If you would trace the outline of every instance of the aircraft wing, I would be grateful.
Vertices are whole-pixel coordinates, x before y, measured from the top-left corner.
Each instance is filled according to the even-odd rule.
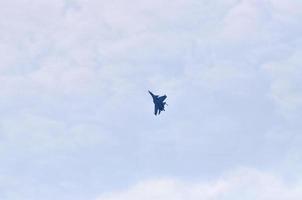
[[[159,97],[159,100],[163,102],[167,97],[166,95]]]

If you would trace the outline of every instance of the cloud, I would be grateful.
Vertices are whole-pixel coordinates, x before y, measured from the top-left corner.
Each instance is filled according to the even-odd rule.
[[[212,27],[208,30],[204,28],[213,26],[224,11],[224,7],[230,7],[235,1],[228,1],[222,5],[205,1],[175,1],[172,6],[169,1],[141,1],[121,2],[89,1],[81,0],[72,2],[58,1],[50,3],[25,1],[21,4],[16,0],[0,6],[7,9],[1,15],[10,16],[0,22],[0,26],[4,40],[0,49],[3,60],[1,69],[2,73],[0,77],[3,82],[1,92],[2,96],[21,94],[49,94],[53,95],[64,94],[71,95],[75,93],[86,94],[96,93],[100,90],[106,91],[111,89],[108,85],[119,85],[119,91],[123,91],[126,82],[134,84],[154,85],[148,81],[161,74],[168,80],[173,73],[172,79],[180,78],[182,70],[183,60],[182,55],[187,51],[187,46],[199,36],[203,28],[203,35],[212,33]],[[210,20],[205,17],[208,13],[214,18]],[[137,81],[132,81],[130,77],[136,77]],[[45,11],[41,14],[39,10]],[[198,14],[203,11],[203,15]],[[218,17],[214,17],[216,13]]]
[[[294,152],[297,165],[301,153],[299,136],[301,125],[289,130],[291,124],[283,121],[275,112],[276,107],[283,115],[299,117],[301,112],[300,73],[300,44],[301,0],[228,0],[220,1],[198,0],[177,0],[172,3],[167,0],[130,0],[126,1],[84,0],[56,0],[50,1],[12,0],[0,2],[0,81],[1,113],[0,134],[3,172],[15,180],[21,180],[19,194],[45,184],[45,190],[39,195],[32,194],[28,199],[40,199],[50,193],[54,195],[51,199],[68,199],[61,197],[68,193],[65,189],[57,190],[58,182],[65,181],[71,185],[83,185],[83,190],[70,189],[70,199],[87,199],[87,195],[102,187],[113,188],[137,177],[179,176],[190,178],[212,176],[239,165],[275,167],[275,163],[281,162]],[[175,199],[183,197],[177,192],[183,190],[186,195],[200,197],[189,188],[196,187],[209,196],[235,190],[241,186],[233,179],[244,176],[240,172],[209,183],[193,183],[172,179],[147,181],[117,194],[137,193],[138,188],[155,188],[159,195],[174,196],[161,190],[158,184],[176,194]],[[155,119],[152,115],[152,103],[147,93],[148,88],[159,94],[167,93],[169,106],[165,114]],[[294,194],[293,189],[277,177],[246,170],[257,178],[253,181],[261,184],[262,174],[266,184],[280,182],[280,191],[285,194],[287,189]],[[14,166],[28,166],[23,171]],[[246,178],[242,178],[244,183],[253,185]],[[292,175],[300,171],[297,166],[292,172]],[[17,199],[10,193],[6,199]],[[94,172],[84,178],[85,171]],[[36,180],[27,184],[26,179]],[[257,192],[260,188],[251,186]]]
[[[223,27],[221,32],[221,36],[225,42],[229,41],[233,43],[244,45],[248,44],[253,45],[257,44],[259,46],[270,44],[283,40],[289,36],[293,38],[298,37],[299,30],[297,29],[298,19],[302,17],[302,13],[301,10],[302,6],[301,2],[294,0],[285,1],[273,0],[264,1],[254,0],[244,0],[239,2],[229,10],[223,20]],[[292,31],[285,31],[285,28]]]
[[[123,191],[119,191],[101,195],[95,200],[138,200],[142,199],[151,200],[155,199],[162,200],[168,199],[181,200],[187,199],[192,200],[231,200],[249,199],[268,200],[297,200],[302,198],[302,193],[300,189],[301,183],[289,184],[279,177],[266,172],[253,169],[241,169],[217,179],[209,182],[190,182],[171,179],[159,179],[148,181],[143,181]]]
[[[13,94],[50,94],[54,95],[63,94],[95,94],[100,90],[114,93],[129,89],[134,89],[139,84],[161,88],[151,79],[157,79],[159,73],[168,84],[177,79],[181,82],[184,78],[183,69],[190,74],[196,74],[204,73],[206,77],[200,77],[202,82],[210,82],[212,76],[214,84],[225,77],[219,76],[226,72],[227,80],[246,72],[236,67],[242,64],[241,59],[235,61],[233,57],[225,57],[226,46],[232,44],[247,43],[253,42],[274,41],[279,38],[279,23],[266,15],[273,14],[293,18],[286,11],[280,9],[280,1],[270,1],[266,4],[256,0],[246,1],[229,0],[222,3],[203,1],[188,1],[178,0],[172,4],[167,1],[144,1],[118,2],[92,1],[81,0],[77,1],[56,1],[56,3],[42,2],[29,3],[30,1],[23,2],[22,6],[15,0],[2,6],[5,10],[6,20],[1,20],[0,25],[5,40],[0,47],[3,59],[1,70],[3,72],[0,77],[2,81],[1,92],[2,96]],[[195,53],[200,59],[192,66],[185,57],[191,50],[191,43],[197,44]],[[202,60],[214,60],[214,66],[230,65],[226,67],[210,69],[209,63]],[[234,54],[242,54],[241,48],[233,48]],[[216,54],[209,59],[207,54],[212,53]],[[293,6],[286,4],[290,12]],[[118,85],[113,89],[107,85]],[[272,33],[278,33],[276,37],[272,37]],[[265,5],[274,5],[273,9]],[[136,76],[136,82],[130,78]],[[45,10],[42,15],[38,10]],[[14,16],[15,11],[20,14]]]
[[[172,4],[167,1],[147,1],[115,2],[79,0],[75,1],[37,2],[25,1],[21,3],[17,0],[8,2],[2,2],[3,16],[0,22],[1,33],[4,39],[0,46],[0,50],[2,57],[1,74],[0,78],[2,82],[1,91],[2,96],[13,94],[50,94],[54,95],[63,94],[95,94],[100,90],[114,93],[129,89],[134,89],[139,84],[161,88],[153,80],[158,78],[158,73],[166,80],[168,85],[176,79],[182,84],[186,74],[205,74],[200,79],[200,83],[213,82],[214,87],[220,84],[219,78],[228,80],[249,73],[239,67],[246,68],[250,61],[262,59],[263,55],[267,53],[267,43],[271,44],[292,35],[281,28],[285,25],[294,33],[298,32],[294,22],[301,16],[298,8],[302,5],[296,0],[284,2],[276,0],[271,0],[266,2],[255,0],[247,0],[241,1],[231,0],[221,3],[205,1],[188,1],[178,0]],[[186,55],[191,53],[200,58],[193,63],[187,63]],[[192,43],[197,45],[193,53],[191,47]],[[113,89],[107,85],[118,85]],[[130,78],[136,76],[136,82]],[[216,67],[211,69],[211,62]],[[227,52],[232,49],[232,54]],[[179,84],[174,84],[176,89]]]
[[[270,94],[279,110],[283,114],[288,117],[293,116],[300,112],[302,108],[302,97],[301,86],[302,82],[301,81],[302,69],[300,65],[302,60],[301,59],[302,52],[300,50],[296,50],[286,58],[271,62],[264,65],[264,68],[269,75],[271,79],[271,92]]]
[[[104,144],[105,140],[110,141],[106,139],[107,132],[103,130],[98,124],[85,121],[69,124],[65,121],[61,121],[58,119],[54,119],[43,116],[35,115],[26,111],[24,114],[14,115],[11,117],[5,117],[0,124],[1,126],[1,133],[0,137],[2,138],[0,151],[6,151],[10,150],[10,153],[18,156],[22,155],[26,152],[28,155],[33,154],[46,154],[50,152],[62,151],[67,152],[94,146]],[[19,153],[18,149],[23,149],[23,151]]]
[[[297,25],[298,21],[299,23],[299,18],[301,17],[302,13],[301,9],[302,5],[302,2],[298,0],[291,0],[287,1],[277,0],[269,0],[270,3],[275,12],[274,13],[274,17],[282,22],[287,23],[288,23],[291,25]]]

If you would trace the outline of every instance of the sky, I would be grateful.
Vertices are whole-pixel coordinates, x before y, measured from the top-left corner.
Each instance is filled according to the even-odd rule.
[[[302,0],[296,0],[151,0],[0,0],[0,185],[0,200],[165,200],[302,200],[302,127],[301,123],[302,107],[302,27]],[[168,108],[159,116],[153,116],[153,104],[148,89],[159,95],[167,94]]]

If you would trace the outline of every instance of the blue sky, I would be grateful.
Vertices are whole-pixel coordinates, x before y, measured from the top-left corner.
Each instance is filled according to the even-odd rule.
[[[169,1],[165,0],[126,0],[122,1],[74,0],[13,0],[7,1],[1,0],[0,5],[0,82],[0,117],[0,200],[137,200],[141,199],[208,200],[297,200],[302,198],[302,159],[302,142],[300,117],[302,113],[301,66],[302,0],[184,0]],[[156,118],[153,114],[153,104],[147,90],[168,95],[166,112]]]

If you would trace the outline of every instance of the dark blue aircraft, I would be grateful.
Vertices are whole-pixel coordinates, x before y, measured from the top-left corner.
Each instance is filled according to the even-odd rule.
[[[161,111],[165,111],[165,105],[169,105],[165,103],[167,102],[164,102],[167,97],[166,95],[162,96],[159,97],[158,95],[154,95],[153,93],[149,91],[149,92],[153,99],[154,107],[154,114],[156,115],[161,113]]]

